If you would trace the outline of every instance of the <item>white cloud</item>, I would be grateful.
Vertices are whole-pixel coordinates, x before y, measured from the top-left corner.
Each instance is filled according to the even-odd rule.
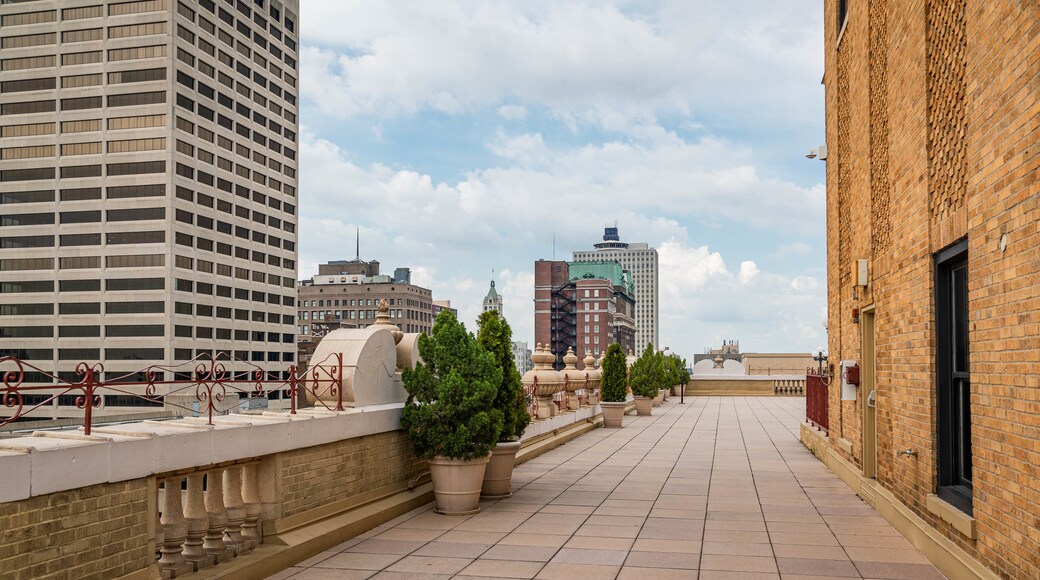
[[[698,115],[753,103],[769,103],[768,110],[786,109],[787,115],[771,116],[759,107],[749,107],[748,113],[771,123],[797,118],[808,119],[817,114],[804,97],[817,88],[789,82],[790,78],[817,77],[822,73],[821,11],[808,11],[796,0],[733,3],[727,0],[642,2],[622,1],[582,2],[463,0],[411,3],[340,0],[303,3],[302,81],[310,89],[305,96],[327,115],[345,117],[367,114],[394,117],[429,110],[455,114],[516,101],[549,109],[564,123],[588,123],[618,131],[663,114]],[[502,116],[519,114],[519,109],[499,107]]]
[[[759,272],[758,268],[754,261],[743,261],[740,266],[738,277],[741,283],[746,284],[752,281]]]

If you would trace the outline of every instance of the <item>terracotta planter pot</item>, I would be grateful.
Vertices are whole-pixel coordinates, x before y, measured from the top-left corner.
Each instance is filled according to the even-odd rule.
[[[623,418],[627,404],[626,402],[601,402],[599,403],[604,421],[603,426],[606,428],[621,428],[623,425]]]
[[[682,389],[683,389],[682,385],[675,385],[672,387],[673,391],[673,396],[678,396],[682,395]]]
[[[658,394],[653,399],[653,407],[660,407],[663,402],[664,397],[664,393],[662,390],[658,390]]]
[[[651,416],[653,404],[654,399],[647,397],[638,396],[634,397],[637,414],[639,416]]]
[[[510,487],[512,474],[515,463],[515,458],[521,444],[520,440],[500,442],[492,448],[490,460],[485,470],[481,490],[481,496],[490,499],[500,499],[511,496]]]
[[[478,513],[481,489],[485,470],[491,454],[484,457],[468,460],[455,459],[437,456],[428,460],[433,483],[437,512],[446,515],[468,515]]]

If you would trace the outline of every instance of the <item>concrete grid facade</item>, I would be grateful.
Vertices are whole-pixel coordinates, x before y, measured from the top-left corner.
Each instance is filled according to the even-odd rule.
[[[646,243],[630,243],[620,241],[616,228],[606,228],[602,242],[595,244],[595,251],[573,251],[573,261],[578,262],[601,261],[617,261],[622,268],[632,273],[635,290],[636,309],[635,314],[636,330],[635,339],[636,351],[641,352],[648,343],[652,343],[655,348],[659,348],[659,284],[658,255],[657,250]]]
[[[77,361],[103,361],[108,377],[155,364],[177,364],[195,356],[223,351],[273,371],[281,371],[294,361],[297,242],[298,2],[185,0],[106,2],[98,0],[7,0],[0,5],[0,123],[2,134],[0,149],[0,313],[4,315],[0,350],[69,377]]]
[[[837,380],[830,386],[830,450],[882,491],[923,523],[920,529],[951,543],[986,573],[1003,578],[1040,578],[1040,494],[1037,420],[1040,380],[1040,237],[1038,233],[1040,186],[1040,134],[1037,130],[1037,83],[1040,78],[1040,14],[1036,5],[1006,0],[933,0],[906,2],[876,1],[825,3],[827,142],[828,327],[831,362],[857,360],[863,382],[852,400],[840,400]],[[962,467],[960,496],[946,496],[950,464]],[[959,458],[947,446],[950,429],[957,428],[965,447]],[[866,285],[857,277],[858,260],[868,261]],[[952,405],[964,411],[962,424],[949,416]],[[875,390],[876,412],[866,403],[871,389]]]

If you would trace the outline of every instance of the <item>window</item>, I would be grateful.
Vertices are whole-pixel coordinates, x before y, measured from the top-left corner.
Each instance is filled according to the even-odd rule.
[[[166,103],[166,93],[163,91],[136,93],[113,95],[108,95],[108,107],[117,107],[156,104]],[[94,97],[99,100],[101,97]]]
[[[165,45],[155,45],[151,46],[117,49],[110,49],[108,52],[108,58],[109,62],[162,57],[166,56],[166,49]],[[100,53],[98,53],[99,57],[97,62],[100,62]],[[63,54],[63,64],[65,64],[64,59]]]
[[[166,10],[166,0],[140,0],[128,2],[118,3],[109,5],[109,15],[114,16]]]
[[[17,147],[0,149],[0,159],[6,160],[19,159],[24,159],[50,157],[54,157],[55,147],[52,145],[37,145],[39,146]]]
[[[968,514],[972,515],[972,464],[968,313],[968,278],[967,239],[936,254],[936,418],[938,457],[938,496]]]
[[[46,68],[56,66],[57,62],[56,56],[52,55],[36,56],[0,60],[0,70],[5,71],[22,70],[38,68]]]
[[[54,112],[56,109],[56,101],[49,99],[47,100],[9,103],[0,104],[0,115],[9,115],[26,114],[46,112]]]
[[[153,220],[160,220],[165,218],[165,208],[158,207],[156,208],[135,208],[116,210],[107,210],[106,220],[109,222],[124,221]]]
[[[100,119],[94,119],[90,120],[70,121],[63,121],[61,124],[61,132],[64,134],[68,134],[84,132],[92,132],[101,130],[101,123]]]
[[[164,173],[166,165],[164,161],[152,161],[148,162],[138,162],[114,164],[108,164],[108,176],[115,176],[154,173]]]
[[[151,68],[153,69],[134,70],[128,71],[114,72],[108,73],[108,80],[109,84],[118,84],[165,80],[166,78],[166,68]]]
[[[132,129],[158,127],[166,127],[166,117],[163,113],[158,115],[135,116],[129,117],[115,117],[107,119],[108,130],[126,129]]]
[[[0,93],[10,93],[53,89],[57,86],[55,77],[42,78],[18,80],[0,82]]]
[[[66,21],[90,18],[98,18],[103,16],[102,7],[103,6],[98,5],[92,6],[77,8],[70,8],[62,10],[62,21]]]
[[[61,145],[61,155],[66,156],[101,154],[101,142],[87,142],[83,143],[65,144]]]
[[[59,306],[59,314],[67,314],[71,315],[80,314],[100,314],[100,304],[96,302],[75,302],[73,303],[61,303]]]
[[[161,197],[165,195],[165,184],[151,184],[149,185],[115,186],[111,186],[106,189],[107,199],[118,199],[144,197]]]
[[[69,98],[61,100],[61,111],[68,111],[101,108],[102,104],[102,96],[93,96],[91,97]]]
[[[159,137],[158,138],[129,140],[109,141],[107,144],[108,153],[118,153],[161,150],[166,149],[166,142],[165,138]],[[63,147],[63,155],[64,153],[64,145]]]
[[[837,21],[836,19],[839,34],[843,30],[848,18],[848,0],[837,0]]]
[[[5,27],[12,26],[34,24],[54,22],[56,18],[56,10],[43,11],[4,15],[0,21],[0,25]]]
[[[163,34],[166,32],[166,22],[153,22],[148,23],[118,26],[110,26],[108,29],[108,35],[109,39],[125,38],[139,36]],[[115,4],[109,8],[115,8]]]
[[[84,75],[80,75],[66,76],[62,77],[62,88],[76,88],[90,86],[102,85],[102,74],[86,74]]]
[[[74,30],[62,32],[62,36],[61,40],[63,44],[68,43],[102,40],[102,28],[95,28],[93,29]]]
[[[57,38],[56,33],[46,33],[29,35],[4,37],[0,43],[0,48],[20,48],[56,44]]]
[[[88,51],[84,52],[64,54],[61,57],[61,62],[62,66],[80,65],[85,64],[100,63],[102,59],[102,51]]]
[[[132,302],[116,301],[106,302],[106,314],[125,314],[148,313],[164,313],[164,302],[160,301]]]
[[[5,126],[0,131],[0,137],[18,137],[44,135],[50,135],[54,134],[55,127],[55,123],[51,122],[41,123]]]

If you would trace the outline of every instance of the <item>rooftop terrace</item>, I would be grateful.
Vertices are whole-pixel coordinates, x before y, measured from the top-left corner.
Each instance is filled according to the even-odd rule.
[[[698,578],[702,579],[843,578],[927,579],[944,577],[902,536],[813,456],[798,439],[805,408],[804,398],[760,397],[694,397],[681,406],[674,397],[650,417],[626,417],[623,430],[597,429],[515,468],[512,498],[482,503],[482,513],[464,518],[435,515],[432,504],[422,506],[280,573],[271,578],[420,578],[479,577],[544,578]]]

